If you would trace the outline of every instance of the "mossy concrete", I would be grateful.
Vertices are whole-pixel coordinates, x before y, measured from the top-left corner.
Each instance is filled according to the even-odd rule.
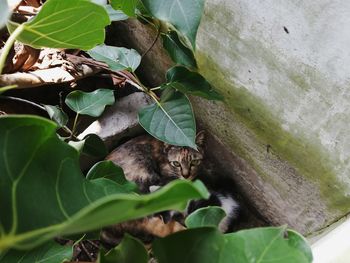
[[[258,194],[250,192],[252,201],[264,216],[277,223],[287,223],[305,233],[311,233],[325,227],[350,212],[350,135],[346,132],[350,127],[350,107],[349,70],[343,69],[350,64],[349,50],[350,40],[348,34],[342,34],[343,28],[337,28],[336,24],[344,24],[349,21],[350,12],[346,13],[343,2],[322,0],[314,3],[306,3],[291,1],[276,2],[271,0],[265,1],[214,0],[207,1],[205,14],[200,27],[197,40],[198,46],[196,55],[201,73],[225,96],[225,102],[209,102],[198,98],[193,99],[197,115],[208,129],[238,158],[242,159],[246,165],[256,172],[257,176],[251,177],[244,173],[240,176],[240,169],[236,169],[236,180],[246,192],[249,188],[258,192],[257,178],[261,179],[258,184],[263,192]]]
[[[222,174],[233,178],[241,192],[261,216],[273,225],[287,224],[305,234],[311,234],[320,231],[350,212],[350,107],[350,51],[350,37],[348,33],[350,22],[350,3],[337,0],[301,1],[211,0],[206,2],[205,13],[198,32],[196,56],[200,72],[226,97],[224,102],[208,101],[198,98],[191,98],[196,114],[203,127],[212,134],[207,152],[214,158]],[[110,32],[118,37],[114,44],[128,45],[142,53],[150,46],[155,36],[155,31],[135,20],[130,20],[114,26]],[[165,73],[171,63],[158,42],[145,58],[141,70],[147,83],[154,86],[163,82]],[[122,37],[124,43],[118,43]]]

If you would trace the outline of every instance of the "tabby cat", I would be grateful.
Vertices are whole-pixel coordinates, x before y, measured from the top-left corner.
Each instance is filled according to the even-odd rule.
[[[152,192],[173,180],[180,179],[193,180],[197,178],[201,179],[206,185],[210,193],[210,198],[206,200],[191,201],[188,206],[187,210],[184,214],[173,212],[162,214],[165,224],[175,218],[180,221],[190,213],[199,208],[209,206],[219,206],[224,209],[227,215],[225,219],[220,223],[219,229],[223,232],[228,231],[232,222],[238,215],[239,205],[229,191],[223,190],[223,187],[213,187],[213,184],[207,180],[206,174],[213,173],[207,169],[204,161],[205,149],[204,150],[205,135],[203,130],[196,135],[196,143],[198,147],[198,151],[188,147],[173,146],[162,142],[148,135],[140,136],[130,140],[124,144],[115,149],[107,158],[123,168],[125,175],[128,180],[136,182],[141,192],[146,193]]]
[[[154,138],[149,135],[145,135],[134,138],[123,144],[114,150],[106,159],[111,161],[120,166],[123,170],[127,179],[135,182],[138,186],[141,192],[149,194],[151,186],[162,186],[175,179],[182,179],[193,180],[198,176],[204,156],[204,132],[199,132],[196,137],[196,143],[198,147],[198,151],[188,147],[173,146],[162,142]]]

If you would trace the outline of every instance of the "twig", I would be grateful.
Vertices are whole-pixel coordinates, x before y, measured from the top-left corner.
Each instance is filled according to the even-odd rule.
[[[147,54],[154,46],[158,40],[158,39],[160,35],[160,27],[157,28],[157,33],[156,37],[149,48],[142,54],[141,59],[143,59]]]
[[[82,249],[83,249],[85,253],[89,258],[92,262],[94,260],[92,256],[91,256],[89,252],[85,246],[83,242],[81,242],[80,245]]]
[[[72,76],[70,73],[63,69],[58,67],[34,71],[26,73],[20,73],[6,74],[0,75],[0,86],[16,85],[20,88],[30,88],[45,85],[61,83],[67,83],[81,79],[94,74],[98,73],[101,69],[94,67],[90,67],[86,65],[82,65],[82,69]]]
[[[45,107],[42,106],[38,104],[31,101],[16,97],[6,96],[0,96],[0,99],[5,99],[15,101],[22,102],[28,104],[29,104],[46,112],[46,111]]]

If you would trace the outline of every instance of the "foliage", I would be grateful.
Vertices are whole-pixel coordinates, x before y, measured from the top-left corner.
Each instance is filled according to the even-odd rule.
[[[21,251],[15,250],[9,250],[0,256],[0,262],[3,263],[19,263],[17,262],[26,263],[40,262],[51,263],[61,263],[69,261],[73,255],[73,246],[63,246],[53,241],[49,241],[43,245],[34,249],[30,250],[25,250]]]
[[[123,11],[125,14],[131,17],[135,17],[136,13],[135,15],[136,8],[138,4],[139,0],[111,0],[111,5],[114,9]]]
[[[96,117],[101,115],[106,106],[114,103],[113,91],[100,89],[90,93],[75,90],[66,97],[65,102],[76,114],[72,128],[67,128],[68,118],[59,106],[43,105],[49,116],[57,125],[48,120],[31,116],[0,116],[0,262],[15,262],[20,258],[25,262],[43,261],[48,262],[55,257],[56,262],[71,257],[71,247],[61,247],[52,242],[43,244],[57,235],[69,235],[97,230],[106,225],[121,222],[165,210],[180,210],[185,208],[188,200],[208,197],[208,193],[201,182],[174,182],[149,195],[138,195],[135,183],[127,182],[121,169],[110,162],[101,162],[92,167],[85,178],[78,167],[79,152],[69,145],[75,145],[81,152],[101,157],[106,153],[103,142],[93,134],[80,141],[76,136],[76,128],[79,116],[83,114]],[[102,6],[85,0],[48,0],[34,19],[20,25],[8,20],[9,12],[5,1],[0,1],[0,28],[6,23],[11,34],[0,55],[0,74],[15,39],[36,48],[47,47],[89,50],[88,54],[94,59],[105,63],[111,71],[129,70],[132,77],[126,81],[148,95],[154,100],[154,104],[139,110],[140,124],[152,135],[167,143],[195,148],[196,126],[191,104],[186,94],[213,100],[223,99],[196,70],[197,65],[194,54],[196,37],[204,6],[204,0],[111,0],[109,5]],[[304,238],[297,233],[284,227],[246,230],[224,235],[218,232],[216,227],[224,215],[220,208],[205,208],[197,211],[185,220],[190,229],[156,240],[153,244],[153,253],[159,262],[237,262],[281,262],[312,262],[312,254]],[[154,25],[162,36],[163,46],[177,65],[166,73],[167,82],[158,87],[150,88],[141,83],[134,72],[143,58],[134,50],[104,45],[105,27],[112,21],[125,20],[128,16],[137,17]],[[100,262],[147,262],[148,257],[142,244],[133,237],[127,236],[119,246],[106,254],[101,251]],[[68,137],[57,137],[57,129],[68,134]],[[4,92],[12,87],[2,87],[0,92]],[[154,92],[160,89],[161,96]],[[27,249],[20,251],[14,249]]]
[[[181,1],[165,0],[142,0],[143,5],[148,12],[154,17],[169,23],[172,25],[191,43],[191,47],[195,50],[195,44],[196,36],[199,25],[204,8],[204,0]]]
[[[44,105],[45,108],[51,120],[53,120],[57,124],[59,128],[66,126],[68,122],[68,115],[61,109],[57,106],[48,105]]]
[[[39,48],[43,47],[62,48],[79,48],[85,50],[91,49],[97,44],[103,43],[105,35],[104,28],[111,23],[106,11],[103,7],[84,0],[77,0],[73,1],[67,0],[50,0],[45,3],[37,16],[32,20],[25,23],[19,26],[23,32],[16,38],[20,41],[31,46]],[[14,29],[17,25],[12,22],[9,28]]]
[[[131,236],[126,234],[121,242],[118,246],[111,250],[106,254],[102,253],[99,255],[99,259],[97,263],[131,263],[135,262],[140,263],[147,263],[149,258],[146,250],[142,242]]]
[[[174,145],[185,146],[189,146],[196,149],[195,139],[196,131],[192,108],[188,98],[182,93],[171,90],[162,95],[160,102],[154,104],[146,107],[139,112],[139,119],[140,123],[144,129],[159,139]]]
[[[197,64],[193,53],[192,50],[182,43],[176,31],[170,31],[170,32],[163,34],[162,35],[162,39],[164,48],[168,51],[169,55],[173,61],[181,65],[188,66],[186,67],[193,68],[197,68]]]
[[[312,261],[310,249],[304,239],[299,235],[292,237],[297,243],[291,243],[289,237],[285,238],[284,233],[291,234],[285,227],[272,227],[239,231],[235,233],[222,235],[215,227],[207,227],[205,228],[195,228],[180,232],[167,237],[156,240],[153,244],[153,251],[159,263],[188,262],[198,263],[202,262],[211,263],[263,263],[267,262],[290,263],[308,263]],[[190,253],[193,251],[200,251],[200,253]],[[296,248],[298,246],[302,247],[306,250]]]
[[[226,215],[225,211],[222,208],[213,206],[215,207],[207,207],[201,208],[195,211],[188,216],[185,221],[185,225],[189,228],[204,227],[211,226],[218,227],[220,223],[222,220]]]
[[[104,143],[100,137],[95,134],[88,134],[81,140],[77,142],[73,141],[71,141],[68,143],[81,153],[99,158],[104,158],[108,154],[107,149]]]
[[[126,69],[131,71],[135,71],[139,65],[141,61],[141,57],[136,51],[132,49],[128,49],[120,47],[117,47],[102,45],[97,46],[88,52],[89,55],[95,59],[104,62],[108,65],[110,69],[117,71]]]
[[[105,7],[111,21],[120,21],[128,19],[128,15],[124,14],[121,10],[117,10],[115,9],[110,5],[106,5],[103,7]]]
[[[204,77],[202,77],[199,73],[191,71],[185,67],[181,66],[176,66],[168,70],[166,76],[168,83],[162,86],[163,89],[169,87],[174,88],[186,94],[188,94],[202,97],[209,100],[221,100],[224,98],[214,90]]]
[[[78,166],[78,153],[70,146],[58,139],[56,135],[56,125],[50,121],[37,117],[6,116],[0,118],[0,148],[2,153],[0,159],[0,209],[3,215],[0,219],[0,251],[10,248],[25,249],[32,248],[59,234],[64,235],[73,234],[96,229],[106,225],[140,217],[159,211],[170,209],[184,209],[189,199],[206,197],[207,193],[202,184],[182,181],[175,182],[150,195],[140,196],[112,180],[95,175],[95,179],[88,180],[83,177]],[[124,211],[118,214],[114,211]]]
[[[93,117],[97,117],[101,115],[104,110],[105,106],[109,105],[113,105],[115,100],[114,99],[113,91],[106,89],[99,89],[90,93],[79,91],[74,91],[67,95],[65,102],[69,108],[76,112],[77,114],[88,115]]]

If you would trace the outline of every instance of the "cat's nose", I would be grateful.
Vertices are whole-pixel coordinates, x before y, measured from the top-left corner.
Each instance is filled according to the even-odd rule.
[[[183,167],[182,172],[182,176],[187,179],[189,177],[190,173],[189,174],[189,169],[184,169]]]

